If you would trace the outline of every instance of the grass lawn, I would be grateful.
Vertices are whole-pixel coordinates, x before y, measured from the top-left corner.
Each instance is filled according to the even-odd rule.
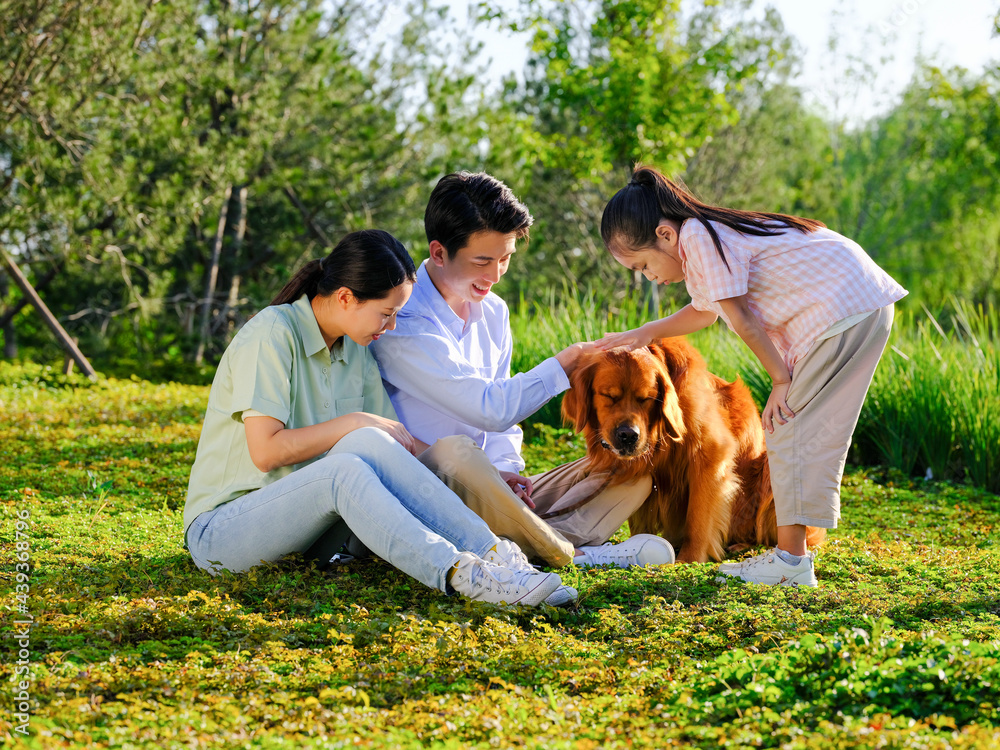
[[[380,562],[353,563],[324,573],[296,558],[215,580],[197,570],[181,545],[182,509],[208,388],[119,380],[78,388],[52,377],[0,369],[0,501],[2,508],[3,650],[0,733],[10,747],[537,747],[541,748],[710,747],[1000,747],[1000,497],[966,487],[918,481],[877,469],[852,469],[844,479],[843,522],[817,556],[818,589],[797,590],[714,583],[714,565],[682,565],[630,571],[565,569],[561,575],[582,593],[579,610],[509,609],[473,603],[428,589]],[[535,432],[525,450],[530,471],[581,455],[579,440],[545,427]],[[16,636],[29,616],[29,636]]]

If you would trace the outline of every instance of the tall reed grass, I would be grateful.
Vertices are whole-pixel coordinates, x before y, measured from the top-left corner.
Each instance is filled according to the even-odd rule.
[[[856,430],[850,461],[862,465],[884,465],[914,475],[969,482],[1000,494],[1000,311],[953,300],[947,309],[933,313],[927,310],[914,314],[898,309],[892,336],[878,368]],[[647,302],[637,294],[620,299],[608,299],[592,291],[553,298],[549,304],[516,304],[510,318],[515,345],[512,367],[515,372],[525,371],[573,342],[597,339],[605,333],[635,327],[649,319]],[[689,337],[705,358],[710,370],[727,379],[741,378],[747,383],[760,407],[770,393],[770,378],[743,342],[720,322]],[[560,425],[559,400],[555,399],[528,421]]]

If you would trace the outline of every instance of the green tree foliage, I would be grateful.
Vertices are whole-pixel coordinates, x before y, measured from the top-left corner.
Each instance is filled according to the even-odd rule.
[[[597,233],[603,206],[639,160],[681,177],[705,201],[813,216],[858,241],[913,292],[904,305],[924,302],[937,311],[949,296],[995,304],[1000,284],[1000,221],[996,213],[1000,151],[999,68],[979,75],[924,64],[894,107],[865,123],[849,123],[811,109],[792,80],[797,52],[775,11],[759,11],[747,0],[691,2],[640,0],[522,0],[514,13],[480,2],[480,20],[528,35],[531,47],[524,77],[509,79],[499,93],[488,88],[476,47],[431,0],[374,4],[358,0],[176,0],[161,2],[74,0],[0,0],[0,243],[16,259],[87,354],[125,370],[154,362],[214,358],[246,317],[268,301],[295,268],[353,229],[376,225],[394,232],[419,255],[425,246],[421,219],[427,194],[438,176],[457,169],[486,169],[508,182],[536,216],[532,238],[498,291],[509,299],[549,306],[575,287],[596,289],[611,314],[643,297],[625,294],[635,283],[605,253]],[[16,298],[0,284],[0,321],[7,357],[18,340],[31,355],[54,344],[31,311],[13,308]],[[850,57],[844,86],[866,87],[878,65]],[[648,315],[661,307],[648,289]],[[683,302],[684,289],[667,291]]]
[[[769,11],[762,20],[754,16],[746,0],[705,3],[684,16],[679,3],[648,0],[596,0],[584,3],[539,2],[532,0],[523,3],[524,17],[513,25],[532,32],[532,46],[523,86],[510,82],[505,93],[508,105],[521,113],[531,148],[528,159],[505,172],[519,186],[536,217],[531,263],[522,262],[510,274],[518,293],[530,297],[562,283],[616,287],[623,293],[629,280],[607,257],[597,231],[605,201],[626,182],[635,162],[652,163],[670,173],[679,173],[709,135],[736,122],[738,111],[731,101],[745,85],[780,63],[790,44],[776,15]]]
[[[937,307],[952,294],[977,303],[997,303],[1000,298],[1000,221],[996,209],[1000,196],[1000,69],[975,77],[962,70],[946,71],[927,65],[918,72],[896,108],[844,137],[838,180],[835,228],[858,241],[911,291],[915,299]]]
[[[432,27],[442,12],[417,3],[406,11],[410,19],[387,52],[365,39],[380,20],[380,9],[355,0],[328,3],[310,0],[253,3],[224,0],[181,0],[145,5],[82,3],[47,8],[52,18],[28,15],[25,8],[3,9],[24,18],[22,34],[4,38],[6,60],[18,61],[38,29],[52,28],[64,52],[36,65],[48,75],[26,73],[21,88],[32,108],[18,107],[10,86],[3,99],[5,172],[4,216],[17,217],[3,235],[27,266],[57,257],[66,268],[49,289],[91,352],[147,359],[218,352],[229,333],[273,294],[302,260],[320,254],[347,230],[378,224],[411,240],[415,234],[410,205],[467,141],[460,123],[442,127],[441,112],[461,111],[476,71],[453,72],[461,55],[440,55]]]

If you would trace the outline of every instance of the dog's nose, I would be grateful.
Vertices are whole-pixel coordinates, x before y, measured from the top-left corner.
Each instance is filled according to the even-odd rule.
[[[619,449],[625,452],[629,452],[634,449],[638,441],[639,435],[639,430],[635,425],[628,423],[622,423],[616,428],[615,435],[616,442]]]

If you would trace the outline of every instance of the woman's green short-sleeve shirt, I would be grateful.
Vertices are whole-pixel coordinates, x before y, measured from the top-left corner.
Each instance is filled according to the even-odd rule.
[[[190,478],[184,512],[184,532],[199,514],[267,485],[323,456],[265,473],[256,468],[250,457],[241,416],[248,408],[277,419],[289,429],[310,426],[348,413],[361,411],[398,419],[382,384],[377,364],[369,351],[345,336],[328,350],[308,298],[305,294],[294,303],[264,308],[241,328],[223,355],[212,384],[206,414]]]

